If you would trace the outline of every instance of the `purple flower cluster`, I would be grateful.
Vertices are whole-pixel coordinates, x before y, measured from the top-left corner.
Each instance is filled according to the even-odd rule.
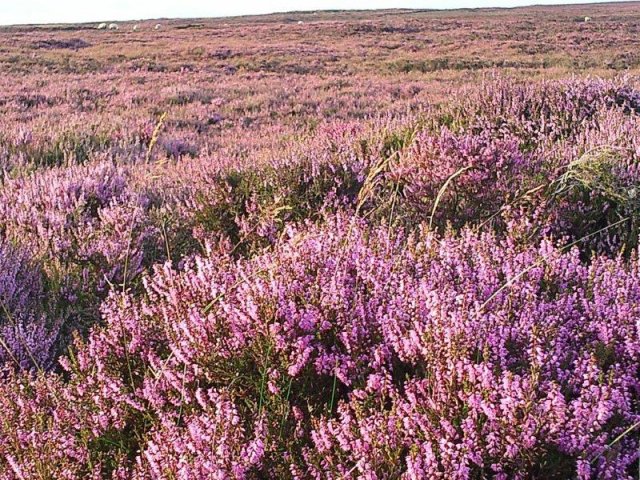
[[[42,282],[42,274],[34,261],[26,254],[6,241],[0,241],[0,364],[8,364],[23,369],[42,369],[50,366],[55,343],[57,339],[59,322],[48,322],[45,315],[46,309],[42,306],[46,302]]]

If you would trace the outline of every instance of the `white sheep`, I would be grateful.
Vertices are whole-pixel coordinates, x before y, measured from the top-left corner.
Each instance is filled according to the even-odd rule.
[[[160,30],[162,26],[162,25],[158,23],[158,24],[155,25],[154,29],[156,30]]]
[[[587,16],[584,17],[584,22],[587,23],[591,21],[592,20],[591,17]]]
[[[97,29],[102,30],[107,28],[107,24],[105,23],[100,23],[97,27]]]
[[[119,26],[115,23],[111,23],[108,25],[108,29],[111,30],[118,30],[119,28]]]
[[[134,26],[133,24],[132,31],[136,32],[137,30],[138,32],[139,27],[138,23],[137,25],[136,23]]]

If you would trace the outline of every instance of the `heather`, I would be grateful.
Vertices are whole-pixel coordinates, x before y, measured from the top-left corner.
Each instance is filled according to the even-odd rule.
[[[588,8],[595,21],[584,24],[585,6],[523,9],[512,12],[338,12],[223,20],[169,21],[162,30],[97,31],[93,26],[17,27],[0,31],[12,56],[0,61],[0,407],[0,479],[90,478],[493,479],[633,479],[640,464],[640,267],[638,237],[640,217],[640,87],[633,55],[636,12],[626,3],[615,16],[603,5]]]
[[[640,310],[637,256],[623,266],[620,259],[598,258],[585,266],[577,249],[563,251],[547,241],[534,248],[466,230],[454,238],[421,231],[408,238],[395,237],[384,227],[370,229],[363,223],[340,216],[306,232],[292,231],[269,253],[235,263],[217,251],[195,258],[179,272],[166,265],[156,267],[140,298],[115,292],[103,306],[104,326],[93,330],[87,341],[77,340],[74,355],[63,361],[64,374],[37,378],[22,401],[15,401],[17,381],[7,384],[3,409],[8,417],[3,454],[23,476],[37,476],[44,468],[55,476],[114,475],[141,477],[183,475],[187,478],[257,475],[332,478],[375,475],[421,478],[435,471],[448,479],[491,474],[508,478],[533,472],[543,475],[578,475],[582,478],[615,478],[636,463],[638,443],[634,435],[610,444],[637,420],[638,366],[637,316]],[[40,465],[35,454],[41,447],[57,452],[56,465]],[[528,272],[487,302],[505,279],[532,265]],[[47,411],[56,412],[50,421],[45,421]]]

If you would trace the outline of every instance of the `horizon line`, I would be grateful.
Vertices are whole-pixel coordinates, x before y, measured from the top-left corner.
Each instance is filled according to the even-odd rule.
[[[396,12],[400,11],[413,12],[444,12],[494,10],[513,10],[537,7],[549,8],[564,7],[575,7],[627,3],[640,3],[640,0],[589,0],[579,3],[559,3],[547,4],[533,3],[525,5],[507,6],[461,7],[448,8],[444,7],[438,8],[417,8],[403,7],[381,8],[333,9],[286,10],[261,13],[247,13],[211,16],[193,16],[157,17],[91,20],[83,21],[32,23],[10,23],[6,24],[0,23],[0,28],[9,27],[35,27],[58,26],[89,25],[99,23],[163,21],[190,20],[215,20],[266,17],[278,15],[306,15],[322,13]]]

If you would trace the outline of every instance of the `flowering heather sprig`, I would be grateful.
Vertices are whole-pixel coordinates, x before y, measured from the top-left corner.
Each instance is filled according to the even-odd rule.
[[[36,263],[26,254],[6,241],[0,240],[0,365],[7,364],[14,368],[39,369],[50,367],[55,343],[58,337],[59,322],[47,318],[45,305],[46,301],[42,284],[42,275]]]
[[[156,431],[152,432],[144,452],[144,457],[139,457],[132,478],[137,479],[152,479],[177,477],[186,479],[219,478],[247,478],[251,476],[251,472],[260,469],[264,455],[264,431],[259,421],[254,431],[247,434],[243,426],[243,420],[232,400],[225,394],[213,391],[206,391],[197,390],[195,397],[201,412],[197,414],[186,414],[181,418],[175,414],[161,417]]]

